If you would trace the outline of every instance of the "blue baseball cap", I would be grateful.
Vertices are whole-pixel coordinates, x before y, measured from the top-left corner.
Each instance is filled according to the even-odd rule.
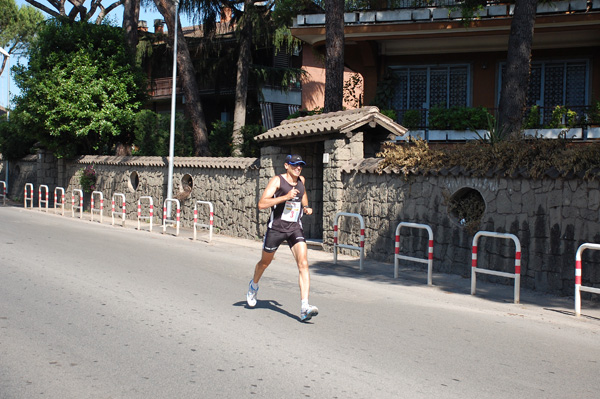
[[[292,154],[294,155],[287,155],[285,162],[286,163],[290,165],[296,166],[297,165],[302,165],[302,166],[306,165],[306,164],[305,160],[304,162],[301,156],[296,154]]]

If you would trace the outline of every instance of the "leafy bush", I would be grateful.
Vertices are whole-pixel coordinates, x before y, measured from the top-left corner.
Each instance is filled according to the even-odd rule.
[[[82,189],[85,193],[90,193],[96,189],[96,178],[97,180],[96,172],[93,165],[89,165],[79,171],[79,182]]]
[[[488,115],[492,115],[483,107],[456,107],[447,108],[444,106],[437,106],[431,108],[429,112],[429,125],[430,129],[449,130],[466,130],[485,129],[488,125]]]
[[[20,130],[17,123],[15,123],[14,113],[11,113],[11,120],[8,122],[5,115],[0,118],[0,153],[2,153],[4,158],[11,160],[19,159],[26,155],[30,154],[36,140],[24,131]]]
[[[575,127],[578,123],[578,116],[576,112],[567,108],[563,106],[556,106],[553,111],[549,123],[544,127],[549,128],[570,128]]]
[[[421,126],[421,113],[417,110],[407,110],[404,114],[402,118],[402,125],[407,128],[410,129],[414,129],[420,126]]]
[[[232,142],[233,122],[216,121],[212,125],[212,130],[209,135],[209,145],[212,156],[219,157],[230,157],[232,153]],[[242,156],[247,157],[258,157],[260,154],[260,146],[254,139],[254,137],[264,132],[264,128],[260,125],[245,125],[242,129],[243,140],[242,149]]]
[[[484,177],[491,171],[503,176],[511,176],[518,172],[527,174],[535,179],[543,178],[549,170],[557,177],[576,175],[589,180],[600,178],[600,143],[592,143],[584,145],[578,145],[564,139],[538,139],[524,140],[505,140],[491,144],[480,141],[436,149],[431,149],[425,141],[419,140],[406,144],[383,143],[382,152],[376,155],[384,158],[379,167],[380,171],[388,167],[408,175],[416,170],[423,172],[435,172],[457,166],[469,171],[473,176]]]
[[[540,111],[539,106],[536,105],[531,107],[528,113],[524,123],[523,126],[524,129],[536,129],[541,128],[541,115]]]
[[[588,112],[588,122],[591,124],[596,125],[600,125],[600,100],[595,100],[591,106]]]
[[[133,155],[146,156],[169,156],[170,132],[170,114],[158,114],[149,110],[142,110],[135,115],[134,122],[134,134],[135,134]],[[193,152],[193,133],[190,121],[185,119],[183,113],[177,113],[175,118],[175,135],[174,150],[175,156],[192,156]]]

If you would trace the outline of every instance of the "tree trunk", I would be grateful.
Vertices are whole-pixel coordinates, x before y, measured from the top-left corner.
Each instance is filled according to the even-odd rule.
[[[232,156],[237,157],[242,157],[242,152],[243,139],[242,128],[245,126],[248,85],[249,68],[252,61],[251,55],[252,33],[252,25],[250,12],[252,12],[252,0],[245,0],[244,7],[245,13],[240,33],[240,46],[237,64],[237,81],[236,88],[232,140]]]
[[[208,144],[208,136],[204,113],[198,92],[198,87],[191,56],[180,25],[178,22],[178,39],[177,43],[178,49],[177,58],[178,70],[182,83],[183,93],[185,97],[185,107],[187,115],[191,122],[193,130],[193,152],[194,156],[210,156],[210,152]],[[174,38],[174,19],[175,5],[169,0],[154,0],[159,11],[164,18],[168,28],[168,36],[172,42]]]
[[[531,52],[537,4],[539,0],[520,0],[515,2],[515,8],[509,37],[506,69],[503,77],[498,114],[498,120],[499,134],[503,137],[520,137],[527,97],[531,63]]]
[[[124,5],[123,20],[122,27],[124,31],[127,43],[134,53],[135,54],[136,49],[138,42],[138,27],[140,8],[140,0],[124,0]]]
[[[343,84],[344,62],[344,0],[326,0],[325,24],[326,32],[326,74],[325,89],[324,112],[331,112],[343,110]]]

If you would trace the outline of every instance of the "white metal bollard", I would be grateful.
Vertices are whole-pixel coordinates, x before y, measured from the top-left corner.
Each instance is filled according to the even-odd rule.
[[[45,211],[48,212],[49,196],[49,189],[47,185],[40,185],[38,191],[38,208],[41,212],[43,209],[41,204],[45,204]],[[43,200],[42,191],[44,191],[45,195],[45,200]]]
[[[588,286],[582,286],[582,266],[581,262],[582,252],[587,249],[596,250],[600,250],[600,244],[584,243],[578,249],[576,253],[575,280],[575,314],[578,318],[581,314],[581,291],[588,292],[596,294],[600,294],[600,288],[596,288]]]
[[[62,216],[64,216],[65,200],[65,192],[64,188],[60,187],[56,187],[54,191],[54,210],[56,214],[56,210],[58,202],[58,194],[60,191],[61,195],[61,201],[60,205],[62,210]]]
[[[72,192],[71,203],[72,201],[72,217],[75,217],[75,210],[79,208],[80,217],[82,220],[83,216],[83,191],[80,189],[73,189]],[[79,197],[78,200],[79,206],[75,205],[75,194],[77,193]]]
[[[120,193],[114,193],[112,197],[111,206],[112,224],[114,227],[115,221],[115,215],[121,215],[122,217],[122,226],[125,227],[126,217],[126,199],[124,194]],[[122,198],[122,208],[121,206],[122,211],[120,212],[116,212],[115,209],[115,201],[116,197]]]
[[[103,193],[99,191],[93,191],[91,194],[91,206],[90,210],[91,216],[91,221],[95,220],[94,219],[94,213],[98,212],[100,216],[100,223],[102,223],[103,217],[103,206],[104,202]],[[99,209],[95,209],[95,205],[94,196],[99,196],[100,201],[100,205]]]
[[[27,203],[29,200],[30,204],[30,208],[33,209],[33,203],[34,199],[33,198],[34,193],[33,195],[34,188],[32,183],[26,183],[24,189],[24,208],[26,209],[28,208]]]
[[[7,204],[6,203],[6,195],[7,189],[6,182],[4,181],[0,181],[0,186],[1,184],[2,188],[0,191],[0,196],[2,196],[3,201],[3,205]]]
[[[179,200],[175,199],[167,199],[164,201],[163,212],[163,234],[166,232],[167,224],[171,225],[176,224],[176,237],[179,233],[180,221],[180,204]],[[171,203],[176,203],[176,220],[169,219],[167,213],[167,205]]]
[[[141,230],[141,220],[149,220],[149,230],[151,233],[153,226],[153,198],[149,196],[141,196],[138,201],[137,208],[138,230]],[[149,216],[142,216],[141,207],[141,201],[144,200],[148,200],[149,202]]]
[[[397,227],[395,234],[395,244],[394,267],[394,278],[398,278],[398,260],[401,259],[428,264],[427,284],[432,286],[433,246],[433,233],[430,226],[423,224],[404,222],[400,222]],[[400,246],[400,231],[402,227],[421,229],[425,229],[428,233],[429,238],[428,243],[428,255],[427,259],[423,259],[419,258],[402,255],[399,254]]]
[[[515,280],[514,293],[514,303],[517,304],[520,302],[520,283],[521,261],[521,247],[519,239],[513,234],[482,231],[478,231],[473,238],[472,255],[471,291],[472,296],[476,293],[476,273],[479,273],[511,278]],[[515,273],[510,273],[500,272],[491,270],[481,269],[477,267],[477,241],[482,236],[484,236],[497,238],[510,239],[514,241],[516,247],[515,254]]]
[[[360,257],[359,270],[363,270],[364,249],[365,231],[365,226],[363,217],[359,214],[342,212],[338,212],[335,217],[334,222],[334,264],[337,264],[337,252],[338,248],[344,248],[348,249],[357,250],[360,252]],[[338,220],[340,216],[354,217],[359,219],[360,225],[361,226],[360,233],[360,239],[359,246],[355,246],[343,244],[338,244]]]
[[[197,238],[197,227],[209,228],[209,243],[212,238],[213,228],[213,224],[214,208],[212,203],[208,201],[196,201],[194,209],[194,228],[193,239],[196,240]],[[198,217],[198,204],[205,204],[209,206],[209,224],[201,224],[197,223]]]

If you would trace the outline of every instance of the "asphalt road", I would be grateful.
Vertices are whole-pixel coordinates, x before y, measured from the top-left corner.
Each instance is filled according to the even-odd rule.
[[[331,265],[332,254],[311,250],[311,303],[320,307],[320,314],[308,323],[299,322],[300,305],[296,269],[288,249],[283,246],[261,282],[258,307],[250,310],[245,305],[245,291],[261,249],[259,242],[216,236],[211,243],[190,241],[188,231],[176,237],[10,207],[0,207],[0,398],[342,398],[598,398],[600,366],[600,310],[596,304],[584,303],[582,318],[572,316],[572,300],[522,291],[520,305],[511,304],[512,287],[478,284],[478,296],[468,295],[469,281],[455,276],[435,275],[433,287],[427,287],[422,272],[403,271],[401,279],[393,280],[393,266],[367,263],[364,272],[358,272],[356,262],[344,257],[341,265]]]

